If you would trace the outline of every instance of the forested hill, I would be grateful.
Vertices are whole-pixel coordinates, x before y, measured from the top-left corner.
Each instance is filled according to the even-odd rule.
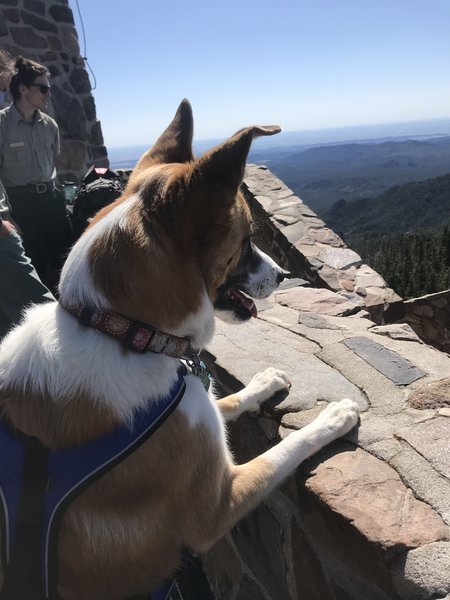
[[[450,174],[423,181],[394,186],[378,197],[350,201],[340,200],[322,215],[328,226],[342,236],[350,247],[359,246],[361,242],[373,237],[390,236],[397,234],[415,231],[432,231],[450,224]]]
[[[369,239],[352,248],[357,250],[365,262],[381,274],[391,287],[404,298],[418,297],[427,294],[450,289],[450,230],[447,226],[435,233],[421,232],[405,233],[390,237]]]
[[[425,140],[386,141],[379,143],[354,143],[338,144],[311,148],[301,151],[287,149],[268,152],[262,161],[307,204],[322,216],[330,205],[342,198],[348,201],[358,198],[373,197],[385,192],[393,185],[400,185],[413,181],[421,181],[450,173],[450,136]],[[258,160],[258,154],[251,158]]]

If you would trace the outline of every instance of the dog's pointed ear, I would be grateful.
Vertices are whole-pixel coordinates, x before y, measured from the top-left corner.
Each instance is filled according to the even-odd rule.
[[[180,104],[174,117],[170,124],[156,142],[140,159],[135,167],[135,171],[140,171],[154,164],[171,163],[185,163],[193,160],[192,146],[193,132],[193,117],[191,105],[186,98]]]
[[[281,131],[280,126],[252,126],[239,131],[223,143],[209,151],[198,160],[193,172],[193,180],[211,190],[224,190],[235,195],[244,177],[245,165],[252,141],[256,137],[273,135]]]

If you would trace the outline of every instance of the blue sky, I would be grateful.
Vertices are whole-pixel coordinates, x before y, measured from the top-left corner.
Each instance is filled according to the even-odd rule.
[[[130,0],[119,5],[108,0],[78,0],[86,33],[86,55],[98,83],[93,92],[107,147],[151,143],[169,122],[182,98],[187,96],[193,105],[196,139],[224,138],[246,125],[275,123],[290,131],[401,121],[450,117],[450,0],[202,0]],[[84,43],[75,0],[69,0],[76,22],[82,54]]]

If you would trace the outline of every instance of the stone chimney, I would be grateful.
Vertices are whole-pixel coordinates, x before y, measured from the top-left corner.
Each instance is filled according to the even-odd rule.
[[[61,154],[58,161],[58,179],[79,182],[91,164],[104,167],[108,165],[107,151],[105,147],[100,123],[96,115],[96,109],[88,74],[81,54],[72,11],[67,0],[2,0],[0,11],[0,47],[10,52],[12,56],[21,55],[39,62],[47,67],[51,74],[52,94],[49,112],[55,119],[60,127],[61,143]]]

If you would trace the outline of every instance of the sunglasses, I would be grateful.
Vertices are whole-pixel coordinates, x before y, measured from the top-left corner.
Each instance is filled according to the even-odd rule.
[[[32,83],[29,87],[37,87],[42,94],[45,94],[49,92],[50,90],[50,86],[48,85]]]

